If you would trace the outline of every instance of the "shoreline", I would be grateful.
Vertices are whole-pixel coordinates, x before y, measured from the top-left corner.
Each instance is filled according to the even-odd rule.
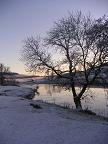
[[[40,106],[43,105],[48,105],[50,107],[58,107],[56,108],[61,109],[65,111],[75,113],[79,115],[82,115],[86,117],[86,116],[89,117],[87,116],[91,117],[90,116],[100,120],[100,119],[103,120],[104,120],[108,122],[108,117],[103,116],[99,115],[98,115],[95,113],[89,110],[87,110],[87,111],[82,109],[82,110],[73,109],[68,107],[63,106],[55,103],[51,103],[41,100],[32,100],[32,102],[35,106],[35,104]]]

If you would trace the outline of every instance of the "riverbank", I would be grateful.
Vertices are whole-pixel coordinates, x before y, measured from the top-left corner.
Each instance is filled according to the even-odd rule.
[[[108,140],[108,122],[105,120],[100,118],[100,117],[89,115],[83,113],[79,113],[73,110],[64,109],[58,106],[51,104],[43,103],[42,101],[38,101],[28,100],[24,98],[27,94],[30,89],[25,88],[24,87],[22,91],[20,91],[20,96],[18,95],[19,91],[20,88],[15,87],[12,89],[12,86],[10,91],[9,87],[7,92],[5,87],[5,95],[0,94],[0,144],[36,144],[34,143],[41,144],[94,144],[107,144]],[[38,105],[42,108],[40,109],[34,108],[31,104]],[[17,92],[16,94],[16,90],[12,91],[17,88]]]

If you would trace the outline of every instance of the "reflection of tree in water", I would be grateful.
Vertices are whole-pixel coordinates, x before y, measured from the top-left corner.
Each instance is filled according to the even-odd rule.
[[[61,86],[49,84],[46,84],[45,87],[46,92],[50,97],[51,99],[50,100],[54,103],[56,103],[55,93],[61,93],[61,92],[63,89]]]
[[[38,90],[39,90],[39,86],[37,85],[34,89],[35,93],[39,96],[40,94]]]
[[[52,93],[59,93],[64,89],[60,86],[47,84],[46,86],[45,84],[45,88],[47,92],[47,94],[52,95]]]
[[[52,89],[51,88],[52,86],[50,84],[46,86],[45,85],[47,94],[50,94],[48,95],[52,96]]]
[[[52,91],[55,93],[59,93],[64,89],[60,86],[54,85],[52,87]]]
[[[107,108],[108,106],[108,89],[104,89],[105,93],[106,106]]]

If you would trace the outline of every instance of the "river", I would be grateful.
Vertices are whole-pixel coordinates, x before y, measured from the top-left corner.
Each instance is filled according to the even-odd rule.
[[[50,84],[51,85],[47,84],[40,84],[38,85],[33,85],[33,88],[37,88],[37,91],[35,95],[34,100],[42,100],[46,102],[53,103],[60,105],[65,106],[72,108],[75,108],[75,105],[73,99],[72,92],[69,90],[67,90],[59,86]],[[87,109],[91,110],[97,114],[99,115],[108,117],[108,89],[98,88],[89,88],[85,94],[83,99],[81,100],[83,109]],[[76,89],[79,89],[77,86]]]

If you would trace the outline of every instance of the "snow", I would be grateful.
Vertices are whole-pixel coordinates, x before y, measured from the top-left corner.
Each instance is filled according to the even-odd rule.
[[[0,95],[5,96],[14,96],[27,97],[33,97],[34,96],[34,92],[33,89],[29,88],[22,87],[18,86],[0,86]]]
[[[25,99],[20,97],[21,95],[24,97],[26,96],[29,91],[30,93],[30,88],[14,87],[0,87],[0,144],[107,144],[108,142],[108,122],[101,118],[94,116],[86,115],[88,114],[83,114],[74,110],[70,110],[61,108],[58,106],[51,104],[44,103],[40,101],[34,101]],[[31,105],[30,107],[30,103],[38,104],[43,108],[41,109],[34,109]]]

